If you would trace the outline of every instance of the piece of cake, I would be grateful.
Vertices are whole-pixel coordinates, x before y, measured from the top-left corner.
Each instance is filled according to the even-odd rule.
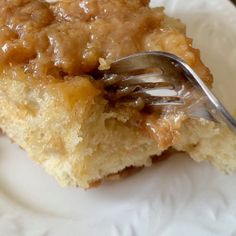
[[[112,174],[119,173],[128,167],[151,166],[153,155],[160,155],[171,146],[177,150],[188,152],[192,158],[198,161],[207,160],[226,172],[236,169],[236,138],[225,126],[204,120],[182,119],[176,119],[175,114],[164,116],[155,114],[147,115],[129,107],[113,106],[104,98],[104,94],[101,84],[91,76],[96,69],[108,69],[111,62],[117,59],[137,52],[157,50],[171,52],[181,57],[195,70],[205,83],[211,86],[212,77],[209,71],[203,64],[198,50],[192,48],[191,40],[185,36],[185,27],[180,21],[166,16],[161,8],[149,8],[149,0],[67,0],[50,3],[37,0],[0,0],[0,124],[0,128],[13,140],[24,149],[35,161],[43,166],[48,173],[54,176],[61,185],[79,186],[85,189]]]

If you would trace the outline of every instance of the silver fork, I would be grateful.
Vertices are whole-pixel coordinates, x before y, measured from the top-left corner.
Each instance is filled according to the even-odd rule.
[[[135,54],[118,60],[111,64],[110,70],[104,71],[103,81],[107,92],[108,99],[114,102],[124,103],[127,105],[134,106],[140,109],[147,108],[157,109],[169,107],[177,109],[183,109],[188,116],[202,118],[213,121],[225,123],[232,131],[236,133],[236,121],[230,114],[223,105],[216,97],[187,63],[180,58],[172,54],[164,52],[159,52],[155,51]]]

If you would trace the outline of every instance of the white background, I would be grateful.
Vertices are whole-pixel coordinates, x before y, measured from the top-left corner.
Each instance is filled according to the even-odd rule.
[[[122,181],[107,183],[98,188],[86,191],[80,189],[64,188],[59,187],[52,177],[48,176],[43,170],[27,157],[25,152],[9,141],[6,137],[2,136],[0,140],[0,236],[91,236],[95,235],[110,236],[147,236],[183,236],[187,235],[196,236],[236,236],[236,173],[228,176],[221,173],[206,163],[196,163],[183,154],[177,154],[165,161],[158,164]],[[181,18],[188,26],[188,35],[194,38],[194,46],[201,48],[203,61],[209,66],[215,77],[215,91],[223,100],[232,111],[236,111],[236,8],[226,0],[161,0],[152,1],[153,6],[162,5],[166,6],[167,14]]]

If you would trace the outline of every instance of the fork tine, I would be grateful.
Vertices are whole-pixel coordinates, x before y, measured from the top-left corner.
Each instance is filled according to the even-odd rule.
[[[140,85],[129,86],[119,87],[111,87],[110,90],[111,96],[112,96],[116,99],[130,95],[130,96],[137,97],[152,97],[153,99],[158,98],[163,98],[170,97],[174,98],[178,97],[179,99],[178,93],[175,91],[173,86],[169,85],[161,87],[151,87],[145,86],[147,87],[141,87],[146,85],[141,84],[143,85],[138,84]]]
[[[152,88],[141,88],[140,90],[133,92],[133,95],[140,96],[152,96],[153,98],[158,97],[176,97],[178,96],[178,92],[173,89],[173,85],[172,87],[168,87],[158,88],[160,87]]]
[[[115,89],[115,91],[113,87],[112,89],[114,90],[113,92],[113,96],[117,97],[115,98],[120,98],[128,95],[134,92],[137,87],[138,86],[127,86],[123,87],[119,87]]]
[[[117,85],[127,85],[146,84],[156,84],[159,86],[160,86],[171,83],[170,82],[169,77],[166,76],[161,73],[163,72],[160,72],[156,73],[149,73],[138,75],[132,75],[128,76],[116,75],[104,76],[102,79],[102,80],[106,86]]]
[[[153,109],[159,108],[165,106],[179,106],[184,104],[183,100],[179,98],[165,97],[160,97],[156,98],[150,97],[143,98],[145,97],[139,97],[125,96],[127,97],[122,97],[119,101],[119,103],[125,105],[133,107],[139,108],[139,110],[143,109],[145,107]]]
[[[149,107],[156,108],[154,107],[169,106],[181,106],[185,103],[181,100],[178,100],[174,101],[176,100],[171,101],[173,100],[169,100],[167,101],[152,101],[151,103],[147,103],[146,106]]]
[[[130,76],[121,80],[117,84],[121,85],[122,86],[135,86],[151,88],[156,87],[162,87],[173,88],[173,86],[168,79],[163,76],[159,74],[158,76],[155,74],[143,74],[145,75],[140,75]]]
[[[129,82],[129,84],[138,83],[158,83],[167,82],[168,80],[168,78],[163,76],[164,75],[160,72],[158,73],[149,73],[138,75],[132,75],[127,77],[122,80],[125,82]]]

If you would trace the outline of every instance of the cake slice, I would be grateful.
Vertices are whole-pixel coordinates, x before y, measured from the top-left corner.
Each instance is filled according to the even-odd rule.
[[[208,69],[201,61],[199,51],[193,48],[191,39],[186,37],[184,25],[178,20],[165,16],[163,8],[150,8],[148,0],[72,0],[49,3],[37,0],[0,0],[0,128],[50,174],[63,186],[79,186],[83,188],[88,188],[110,175],[119,173],[129,167],[151,166],[153,156],[158,155],[172,147],[177,150],[189,153],[192,158],[197,161],[206,160],[228,173],[236,168],[236,139],[226,126],[200,119],[180,118],[176,120],[176,113],[166,116],[154,114],[145,114],[131,108],[123,106],[115,106],[105,99],[102,84],[93,78],[93,72],[98,69],[102,70],[109,68],[110,63],[117,59],[137,52],[159,50],[173,53],[184,59],[210,87],[212,83],[212,77]]]

